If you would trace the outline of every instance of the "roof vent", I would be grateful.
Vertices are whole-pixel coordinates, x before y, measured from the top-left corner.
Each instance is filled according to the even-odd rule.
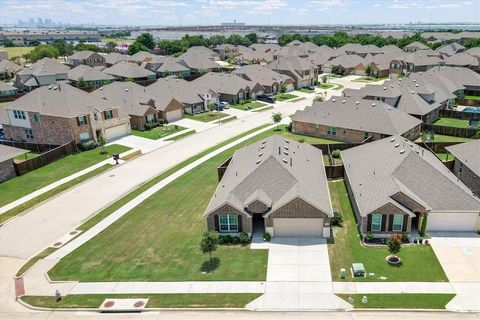
[[[288,146],[284,146],[284,147],[287,151],[289,148]]]
[[[413,79],[414,84],[416,81],[416,79]]]
[[[455,70],[458,70],[458,67],[456,67]]]
[[[358,101],[356,101],[356,105],[359,105],[360,102]]]
[[[268,141],[265,140],[261,142],[263,143],[261,144],[264,144]]]
[[[342,103],[346,103],[346,100],[342,100]]]
[[[390,106],[387,107],[388,110],[392,110],[392,107]]]
[[[287,143],[291,142],[289,140],[285,139],[285,142]]]
[[[284,152],[285,155],[288,155],[289,153],[286,149]]]
[[[335,102],[336,101],[335,97],[333,100],[332,98],[332,102]]]
[[[48,86],[48,89],[51,90],[52,88],[52,86]]]
[[[418,82],[416,85],[415,83],[415,87],[419,87],[419,86]]]
[[[399,143],[397,143],[393,146],[395,146],[395,148],[399,147]]]
[[[412,90],[411,93],[412,94],[414,94],[416,92]]]
[[[374,103],[371,104],[373,108],[374,107],[377,105]]]
[[[100,87],[99,90],[102,91],[103,91],[103,87]]]
[[[128,88],[127,89],[126,87],[125,92],[128,92]]]
[[[383,86],[383,90],[386,90],[388,88],[384,87]]]
[[[258,155],[260,158],[263,154],[264,153],[259,153]]]
[[[393,88],[393,85],[391,83],[390,87]]]
[[[403,149],[402,149],[400,150],[400,154],[402,154],[406,151]]]
[[[419,75],[422,75],[422,72],[419,72]]]
[[[282,161],[285,163],[288,163],[287,159],[283,158],[282,157]]]
[[[397,139],[394,137],[390,139],[390,142],[393,142]]]
[[[256,162],[256,164],[259,164],[261,161],[261,159],[258,159]]]

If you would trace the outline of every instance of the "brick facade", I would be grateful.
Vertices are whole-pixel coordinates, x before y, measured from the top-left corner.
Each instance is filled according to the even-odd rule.
[[[265,221],[265,227],[273,227],[273,219],[276,218],[323,218],[325,223],[329,223],[329,218],[327,214],[321,211],[303,200],[297,197],[280,208],[269,214]]]
[[[472,190],[473,193],[479,197],[480,197],[480,177],[477,175],[475,173],[459,160],[455,158],[454,164],[453,171],[456,176],[468,187]]]
[[[212,213],[206,218],[207,222],[207,228],[210,230],[214,230],[219,231],[216,225],[215,221],[219,214],[236,214],[239,221],[239,232],[245,232],[251,234],[253,229],[253,223],[252,218],[246,215],[246,213],[241,212],[231,206],[227,204],[221,207]]]
[[[8,159],[8,160],[1,162],[0,163],[0,183],[10,179],[16,176],[16,174],[15,169],[13,165],[13,159]]]

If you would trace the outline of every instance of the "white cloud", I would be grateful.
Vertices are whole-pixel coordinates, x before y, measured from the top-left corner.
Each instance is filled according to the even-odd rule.
[[[337,7],[345,6],[346,2],[343,0],[312,0],[308,1],[308,3],[311,8],[316,10],[319,11],[323,11],[331,9]]]

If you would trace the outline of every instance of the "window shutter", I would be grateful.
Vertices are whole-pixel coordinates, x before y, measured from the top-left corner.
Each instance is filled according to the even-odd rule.
[[[77,122],[77,126],[80,126],[80,122],[78,116],[76,119]]]
[[[370,213],[367,217],[367,231],[371,231],[372,217],[372,216]]]
[[[88,116],[84,116],[84,124],[87,125],[88,124],[87,117]]]
[[[396,216],[392,215],[389,215],[389,218],[388,231],[393,231],[393,227],[394,217]]]
[[[403,224],[402,231],[407,231],[408,217],[408,215],[404,215],[403,218]]]
[[[386,221],[387,215],[382,215],[381,230],[382,231],[386,231]]]
[[[238,232],[242,232],[243,231],[242,218],[244,218],[240,215],[237,215],[238,227]]]
[[[214,215],[214,225],[215,231],[219,231],[219,217],[218,215]]]

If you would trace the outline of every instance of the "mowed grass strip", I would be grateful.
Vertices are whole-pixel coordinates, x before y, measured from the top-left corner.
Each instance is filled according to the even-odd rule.
[[[340,279],[339,274],[340,268],[346,268],[346,281],[368,281],[429,282],[447,282],[448,280],[433,250],[430,245],[403,246],[399,254],[398,254],[402,260],[402,264],[398,266],[393,266],[388,264],[385,259],[390,254],[386,246],[380,247],[367,247],[361,244],[361,239],[357,228],[355,215],[350,202],[345,184],[343,180],[330,181],[329,185],[333,208],[337,208],[342,215],[343,219],[343,228],[334,227],[333,231],[334,235],[328,246],[332,276],[334,281],[345,281]],[[367,273],[373,273],[376,275],[363,278],[352,278],[350,270],[352,263],[363,263]]]
[[[185,118],[193,120],[195,120],[203,122],[209,122],[223,118],[230,116],[229,114],[223,112],[217,111],[208,111],[210,112],[206,112],[198,114],[193,115],[185,114]]]
[[[455,297],[455,294],[411,294],[404,293],[400,294],[338,294],[339,297],[347,301],[350,296],[354,299],[353,307],[357,308],[402,309],[445,309],[446,305]],[[362,297],[367,296],[367,303],[362,303]]]
[[[469,128],[469,121],[467,120],[452,118],[437,118],[433,124],[435,125],[442,126],[454,127],[461,128]]]
[[[135,295],[131,294],[127,295],[67,295],[57,302],[55,297],[51,296],[23,296],[21,300],[33,306],[47,308],[99,308],[105,299],[114,299],[129,298],[142,299],[149,298],[146,308],[242,308],[247,304],[261,295],[257,293],[233,293],[231,294],[154,294],[150,295],[140,294]]]
[[[24,175],[16,177],[0,184],[1,192],[0,203],[0,207],[31,193],[56,181],[89,167],[110,157],[114,153],[121,153],[131,149],[127,147],[119,145],[112,145],[104,147],[108,154],[100,154],[100,148],[66,156],[46,166],[39,168]]]
[[[139,130],[132,130],[133,135],[153,140],[157,140],[186,129],[186,128],[176,125],[169,125],[167,126],[162,126],[154,128],[150,130],[141,131]]]

